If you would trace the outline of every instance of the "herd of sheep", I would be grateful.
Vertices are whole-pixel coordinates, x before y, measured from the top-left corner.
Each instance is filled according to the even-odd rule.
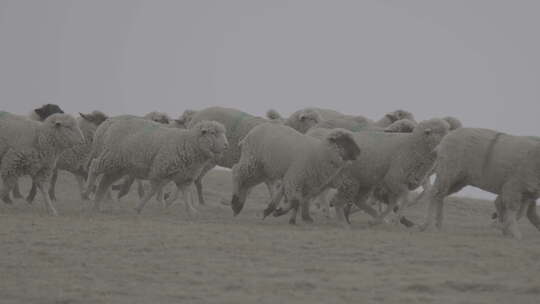
[[[376,120],[350,115],[327,109],[307,108],[296,111],[286,119],[271,109],[264,119],[232,108],[212,107],[198,111],[186,110],[178,119],[172,120],[165,113],[153,112],[141,117],[129,115],[110,117],[99,111],[80,115],[76,118],[63,112],[58,105],[48,104],[34,110],[27,117],[0,111],[0,198],[9,205],[13,198],[22,198],[17,180],[26,174],[32,178],[32,187],[26,198],[30,204],[39,190],[49,214],[58,215],[51,201],[56,200],[55,185],[59,170],[69,171],[76,177],[82,199],[93,197],[95,210],[99,210],[101,202],[117,190],[118,199],[128,192],[133,183],[137,183],[141,202],[134,208],[139,213],[153,196],[168,206],[182,194],[186,209],[190,215],[197,212],[191,194],[191,184],[195,185],[199,204],[204,204],[202,179],[215,165],[232,169],[233,191],[230,205],[235,216],[241,212],[250,190],[258,184],[265,183],[271,197],[263,214],[277,216],[290,213],[289,223],[295,224],[299,208],[303,222],[312,222],[309,205],[315,200],[325,211],[333,205],[338,222],[349,228],[349,215],[360,209],[373,217],[373,223],[389,221],[409,227],[416,225],[402,215],[411,202],[410,192],[422,186],[424,190],[415,200],[429,204],[425,222],[417,227],[424,231],[434,223],[438,229],[442,223],[444,198],[470,185],[497,195],[493,217],[495,224],[505,235],[522,238],[516,222],[524,215],[540,231],[540,219],[536,212],[536,201],[540,194],[540,138],[511,135],[486,129],[463,127],[458,119],[452,117],[438,118],[417,122],[411,113],[401,110],[393,111]],[[177,187],[173,190],[165,186],[172,183]],[[429,178],[434,175],[435,179],[432,186]]]

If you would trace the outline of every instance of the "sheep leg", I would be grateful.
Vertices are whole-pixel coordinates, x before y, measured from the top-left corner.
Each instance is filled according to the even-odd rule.
[[[2,176],[3,183],[3,187],[0,192],[0,198],[7,204],[12,204],[13,202],[10,197],[10,193],[17,183],[17,179],[16,177],[8,176]]]
[[[42,181],[39,182],[35,181],[36,185],[45,202],[45,207],[48,211],[50,215],[55,216],[59,215],[58,214],[52,203],[48,193],[45,189],[45,183]]]
[[[331,189],[327,189],[321,193],[316,199],[317,203],[316,203],[322,211],[324,215],[326,218],[330,218],[330,203],[328,197]]]
[[[57,201],[55,193],[55,188],[58,177],[58,169],[54,168],[53,173],[50,181],[49,196],[50,197],[52,201]]]
[[[88,170],[88,175],[86,183],[86,188],[83,195],[87,197],[89,197],[90,193],[94,190],[94,185],[98,176],[97,177],[96,171],[98,164],[98,159],[93,159],[90,163]]]
[[[282,199],[284,195],[283,187],[279,187],[277,193],[275,193],[267,207],[264,211],[263,214],[263,219],[267,217],[270,214],[275,213],[277,209],[276,209],[279,203]]]
[[[96,211],[100,211],[100,205],[105,195],[110,194],[110,188],[114,182],[121,178],[123,174],[115,173],[111,173],[107,174],[103,174],[97,189],[96,192],[94,199],[94,210]]]
[[[131,176],[126,176],[123,183],[119,185],[119,191],[117,194],[117,199],[121,199],[123,197],[128,194],[131,187],[135,180],[135,178]],[[115,186],[112,186],[112,187],[114,191]]]
[[[19,185],[17,182],[13,188],[12,193],[14,198],[17,199],[22,199],[23,197],[20,191]]]
[[[537,213],[536,208],[536,201],[533,199],[532,199],[528,201],[527,216],[527,217],[532,225],[535,226],[540,232],[540,218]]]
[[[210,162],[206,164],[203,168],[203,169],[199,175],[194,181],[195,187],[197,192],[198,200],[200,205],[204,205],[206,204],[204,199],[203,192],[202,180],[205,175],[217,165],[213,162],[215,161],[210,161]]]
[[[144,196],[141,199],[139,203],[135,209],[136,212],[140,214],[145,205],[150,199],[152,197],[155,195],[159,188],[163,186],[165,184],[162,182],[154,181],[150,181],[150,190],[146,192]]]
[[[75,174],[75,178],[77,182],[79,190],[80,195],[82,200],[88,200],[89,198],[86,194],[85,196],[84,185],[84,179],[81,175]]]
[[[309,212],[310,206],[310,201],[306,199],[303,199],[300,205],[301,209],[301,217],[303,222],[309,223],[313,223],[314,221],[312,217],[310,215],[310,210]]]
[[[165,200],[165,205],[166,207],[170,207],[178,198],[180,190],[177,186],[176,188],[172,194],[168,196]]]
[[[232,174],[233,176],[233,194],[231,200],[231,207],[233,211],[234,216],[238,215],[243,208],[246,199],[250,189],[264,181],[264,176],[260,169],[262,169],[258,165],[250,162],[244,163],[241,159],[240,162],[233,166]]]
[[[27,203],[32,204],[32,203],[34,200],[37,193],[37,187],[35,183],[35,182],[32,181],[31,189],[30,190],[28,195],[26,199]]]
[[[503,187],[501,195],[502,202],[505,208],[505,213],[503,219],[503,234],[513,237],[517,239],[521,239],[522,235],[517,226],[517,219],[518,215],[522,202],[522,193],[515,190],[511,182]]]
[[[182,192],[186,211],[189,217],[193,217],[193,216],[198,214],[198,212],[196,208],[192,205],[192,193],[189,185],[180,188]]]
[[[292,209],[291,218],[290,216],[289,223],[291,225],[296,225],[296,220],[297,214],[300,204],[299,200],[297,199],[292,199],[289,205],[289,209]],[[304,204],[304,202],[301,203]]]
[[[145,190],[144,187],[143,181],[139,179],[137,179],[137,189],[139,197],[140,198],[144,197]]]
[[[200,205],[204,205],[206,204],[204,200],[203,194],[202,179],[203,176],[201,175],[194,180],[194,184],[196,189],[199,202]]]

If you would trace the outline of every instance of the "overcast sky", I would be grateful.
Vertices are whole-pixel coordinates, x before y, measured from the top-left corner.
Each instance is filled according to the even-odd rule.
[[[376,118],[391,110],[401,108],[411,111],[420,119],[446,115],[458,116],[467,126],[492,128],[516,134],[540,135],[540,1],[479,1],[415,1],[383,0],[345,1],[327,0],[281,1],[277,0],[213,1],[132,1],[106,0],[78,1],[0,0],[0,110],[24,114],[36,106],[48,102],[59,103],[68,113],[98,109],[111,114],[131,113],[136,115],[159,109],[176,117],[187,108],[198,109],[213,105],[234,107],[261,116],[269,108],[275,108],[284,115],[305,106],[318,106]]]

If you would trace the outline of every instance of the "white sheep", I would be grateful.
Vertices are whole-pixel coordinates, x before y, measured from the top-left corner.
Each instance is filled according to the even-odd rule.
[[[144,115],[143,118],[157,122],[163,124],[169,124],[171,121],[170,117],[165,113],[154,111],[152,112],[150,112]]]
[[[537,215],[535,201],[540,195],[540,139],[531,137],[515,136],[487,129],[473,128],[459,128],[445,137],[437,149],[437,157],[435,169],[436,177],[433,186],[421,200],[430,202],[425,222],[420,228],[424,230],[431,226],[434,220],[437,228],[441,229],[443,214],[443,201],[445,197],[460,190],[464,187],[470,185],[498,195],[496,203],[504,234],[517,238],[521,238],[521,233],[518,228],[516,221],[526,212],[529,221],[540,230],[540,220]]]
[[[353,131],[357,131],[369,129],[383,130],[398,120],[406,119],[415,123],[414,116],[410,113],[403,110],[398,110],[385,114],[382,118],[377,121],[373,121],[363,116],[359,116],[347,115],[333,110],[310,107],[296,111],[286,119],[281,119],[284,123],[284,124],[293,128],[302,133],[306,133],[311,128],[321,127],[324,128],[342,128]],[[272,115],[280,117],[278,113]],[[270,117],[267,112],[267,117]]]
[[[88,157],[88,162],[86,166],[87,170],[92,160],[97,157],[103,148],[103,135],[110,124],[117,120],[127,119],[137,117],[132,115],[121,115],[107,119],[106,123],[101,124],[95,132],[95,141],[92,146],[91,152]],[[162,124],[166,126],[179,127],[175,122],[171,121],[168,115],[164,113],[154,111],[148,113],[141,117],[142,118]],[[112,190],[119,190],[117,196],[118,200],[128,193],[131,186],[135,181],[136,179],[128,175],[121,184],[112,186]],[[144,186],[141,180],[137,180],[137,188],[139,197],[143,197],[144,193]],[[82,196],[88,197],[89,193],[92,189],[92,187],[87,187]],[[158,199],[161,199],[162,195],[158,195]],[[129,129],[125,131],[129,134]],[[108,196],[111,196],[108,191]],[[93,184],[89,185],[93,187]]]
[[[376,217],[376,223],[380,222],[401,202],[400,215],[407,203],[407,194],[419,186],[425,176],[432,168],[435,157],[434,149],[448,132],[448,124],[440,119],[431,119],[418,124],[412,133],[392,133],[367,131],[354,133],[354,138],[362,152],[359,158],[336,179],[333,185],[338,191],[333,200],[338,220],[345,225],[344,217],[349,215],[343,213],[342,208],[345,203],[355,203],[359,208]],[[387,209],[379,216],[365,201],[373,194],[388,205]]]
[[[250,189],[263,182],[274,182],[282,179],[280,188],[265,211],[265,216],[273,211],[283,196],[290,202],[290,207],[285,212],[292,209],[293,213],[290,220],[291,225],[295,223],[298,206],[306,204],[308,200],[322,192],[339,172],[350,161],[356,159],[360,152],[349,131],[341,129],[332,130],[328,135],[321,140],[302,134],[288,126],[272,123],[265,123],[254,127],[241,142],[241,159],[232,169],[233,181],[233,193],[231,201],[231,206],[235,216],[242,210]],[[313,221],[308,213],[302,212],[302,219],[309,222]]]
[[[216,107],[210,107],[199,111],[193,115],[188,126],[191,127],[201,121],[207,120],[210,121],[216,121],[224,125],[226,130],[227,139],[230,144],[229,148],[223,155],[206,165],[201,174],[194,182],[198,195],[199,203],[205,205],[202,186],[202,180],[206,173],[217,165],[227,168],[230,168],[239,161],[241,153],[239,143],[251,129],[260,124],[271,121],[270,120],[252,115],[232,108]],[[266,184],[272,197],[275,184]]]
[[[58,158],[63,151],[83,142],[84,138],[73,117],[65,114],[53,114],[42,122],[38,122],[24,117],[0,111],[0,173],[3,183],[3,187],[0,191],[0,198],[7,203],[11,203],[9,193],[17,183],[18,178],[24,175],[30,176],[44,198],[46,206],[52,215],[58,215],[44,187],[49,180]]]
[[[29,113],[28,117],[33,120],[38,121],[43,121],[48,117],[53,114],[63,114],[64,112],[58,105],[54,104],[45,104],[40,107],[33,110]],[[12,191],[13,197],[16,198],[23,198],[22,193],[21,195],[19,187],[18,182],[14,187]]]
[[[178,128],[187,129],[190,122],[193,117],[197,112],[197,111],[189,109],[186,109],[180,117],[172,121],[171,124],[174,127]]]
[[[89,185],[93,182],[98,175],[103,174],[97,190],[94,202],[94,208],[98,211],[104,195],[112,184],[123,176],[128,175],[140,179],[146,179],[150,181],[150,189],[144,196],[136,208],[136,212],[141,212],[147,201],[162,187],[171,181],[175,182],[177,188],[183,192],[187,211],[192,214],[195,210],[187,196],[190,191],[184,191],[200,173],[204,165],[211,159],[222,153],[228,146],[224,126],[217,122],[204,121],[198,123],[188,130],[172,128],[144,119],[135,116],[111,121],[105,133],[103,137],[103,148],[99,156],[92,161],[89,172]]]
[[[87,176],[87,168],[86,166],[89,160],[89,156],[93,140],[94,134],[98,126],[108,118],[105,114],[99,111],[94,111],[87,114],[79,113],[80,117],[76,118],[77,124],[81,131],[84,137],[84,143],[76,145],[62,152],[57,161],[56,166],[51,179],[51,185],[49,191],[49,195],[52,200],[56,200],[55,188],[58,175],[58,170],[63,170],[72,173],[75,177],[79,187],[79,191],[83,200],[87,200],[89,198],[84,195],[84,181]],[[36,193],[36,185],[34,183],[27,198],[27,202],[32,202]]]

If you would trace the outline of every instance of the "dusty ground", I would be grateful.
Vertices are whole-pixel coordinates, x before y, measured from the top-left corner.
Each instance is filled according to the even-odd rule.
[[[315,224],[293,227],[286,224],[287,218],[260,220],[256,214],[263,209],[267,194],[263,186],[251,195],[244,211],[235,219],[228,207],[219,204],[220,199],[230,195],[229,172],[214,171],[206,177],[208,206],[199,207],[201,213],[197,219],[188,219],[180,202],[166,210],[156,202],[149,203],[141,215],[136,215],[132,209],[136,203],[134,194],[116,204],[105,204],[106,210],[103,214],[95,214],[79,199],[74,181],[70,176],[62,175],[59,180],[57,208],[61,215],[55,219],[45,215],[40,200],[32,206],[18,200],[12,207],[0,203],[0,303],[344,303],[540,303],[540,234],[525,219],[519,223],[525,238],[521,241],[504,238],[490,226],[491,203],[480,200],[449,198],[445,206],[444,232],[424,232],[408,231],[388,225],[368,227],[368,216],[359,213],[353,216],[354,229],[346,232],[314,210]],[[406,213],[414,220],[421,220],[426,206],[416,206]]]

